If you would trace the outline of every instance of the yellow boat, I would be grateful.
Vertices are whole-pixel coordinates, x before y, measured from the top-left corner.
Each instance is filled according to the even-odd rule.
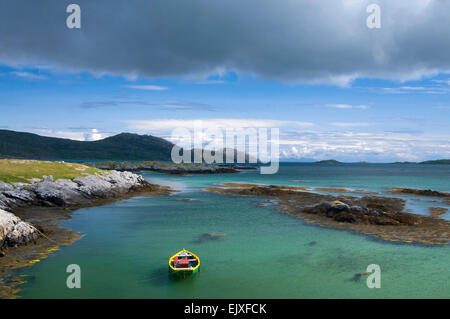
[[[174,275],[184,277],[197,273],[200,269],[200,259],[193,253],[184,249],[173,255],[169,260],[169,272]]]

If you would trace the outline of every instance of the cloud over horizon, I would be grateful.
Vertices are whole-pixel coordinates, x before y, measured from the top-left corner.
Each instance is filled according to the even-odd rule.
[[[419,161],[440,158],[450,158],[450,142],[440,136],[435,136],[419,131],[394,131],[376,132],[364,131],[354,132],[349,129],[362,128],[375,124],[354,122],[342,123],[333,123],[338,127],[344,130],[320,130],[319,126],[313,123],[293,121],[256,119],[237,119],[215,118],[217,119],[187,120],[163,119],[127,121],[130,131],[160,136],[167,139],[176,144],[184,141],[185,137],[171,137],[172,130],[181,127],[186,128],[194,135],[194,129],[195,125],[203,130],[198,133],[200,137],[205,138],[204,132],[210,128],[220,128],[225,136],[225,129],[256,128],[280,128],[280,159],[285,160],[295,160],[306,158],[318,160],[333,158],[342,161],[352,162],[362,160],[377,162],[412,161]]]
[[[112,135],[111,133],[100,132],[98,129],[92,128],[69,128],[65,130],[54,129],[50,128],[42,127],[31,127],[26,131],[40,135],[44,136],[69,139],[80,141],[94,141],[102,139]]]

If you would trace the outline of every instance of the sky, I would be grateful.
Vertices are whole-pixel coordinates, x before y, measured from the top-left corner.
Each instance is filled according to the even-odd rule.
[[[329,159],[378,162],[415,161],[450,157],[450,42],[448,36],[450,29],[450,2],[434,0],[386,1],[341,0],[229,1],[183,0],[158,1],[89,0],[51,1],[0,0],[0,128],[79,140],[96,140],[122,132],[148,134],[168,138],[175,127],[191,127],[195,121],[202,120],[204,127],[232,128],[245,127],[280,128],[280,159]],[[372,3],[380,4],[381,11],[381,29],[368,29],[366,6]],[[66,8],[72,2],[81,6],[81,29],[68,29]]]

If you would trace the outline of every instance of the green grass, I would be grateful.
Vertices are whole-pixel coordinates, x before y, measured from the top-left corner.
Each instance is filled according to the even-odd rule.
[[[72,179],[90,174],[95,175],[93,174],[108,175],[107,171],[98,169],[80,164],[72,163],[30,160],[10,159],[0,159],[0,181],[10,183],[15,182],[30,183],[29,179],[37,178],[42,179],[45,174],[47,176],[52,175],[54,180],[61,179]]]

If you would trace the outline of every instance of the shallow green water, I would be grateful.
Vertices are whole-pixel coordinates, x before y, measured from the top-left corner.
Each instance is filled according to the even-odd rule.
[[[450,190],[450,171],[448,166],[394,165],[332,165],[291,164],[282,166],[278,174],[262,176],[254,172],[238,174],[189,176],[181,177],[150,173],[143,174],[151,182],[168,185],[182,191],[173,196],[149,197],[137,197],[105,206],[79,210],[63,225],[85,234],[84,238],[52,254],[49,258],[17,273],[26,275],[27,281],[19,295],[25,298],[270,298],[450,298],[449,274],[450,246],[445,247],[404,244],[394,244],[351,232],[306,225],[302,220],[277,212],[276,206],[259,207],[260,198],[237,198],[203,192],[201,188],[225,181],[232,181],[331,187],[344,187],[380,191],[390,186],[403,186]],[[192,278],[175,281],[168,277],[168,258],[182,248],[190,249],[201,257],[201,272]],[[354,273],[366,271],[368,264],[379,264],[382,272],[381,289],[368,289],[364,279],[353,281]],[[79,264],[82,272],[82,289],[67,289],[65,268],[70,264]],[[418,213],[425,213],[428,206],[447,207],[433,199],[407,196],[409,209]],[[226,233],[225,237],[215,240],[202,240],[201,234],[208,233]],[[190,202],[174,200],[176,198],[191,198]]]

